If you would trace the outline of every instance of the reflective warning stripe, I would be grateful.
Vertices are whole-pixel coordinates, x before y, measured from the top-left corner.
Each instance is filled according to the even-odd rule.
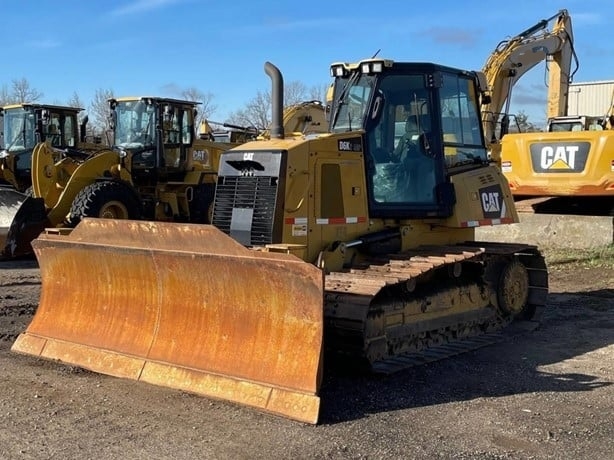
[[[335,224],[353,224],[366,222],[367,218],[365,217],[338,217],[334,218],[322,218],[316,219],[316,224],[320,225]]]
[[[308,223],[308,219],[305,217],[298,217],[296,218],[285,218],[285,224],[306,224]]]
[[[363,223],[367,221],[367,217],[337,217],[333,218],[322,218],[316,219],[316,225],[341,224],[350,224]],[[285,223],[290,225],[295,224],[307,224],[309,220],[305,217],[298,218],[285,218]]]
[[[461,222],[461,227],[464,228],[471,227],[488,226],[504,224],[509,224],[514,223],[513,218],[501,218],[497,219],[485,219],[470,221]]]

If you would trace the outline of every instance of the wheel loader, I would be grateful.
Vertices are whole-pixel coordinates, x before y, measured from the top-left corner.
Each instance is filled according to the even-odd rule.
[[[70,151],[92,152],[101,149],[102,145],[85,141],[87,117],[79,124],[77,115],[84,109],[72,107],[32,103],[5,105],[1,110],[3,118],[4,148],[0,153],[0,248],[4,248],[7,235],[12,221],[27,195],[31,195],[31,174],[32,154],[36,145],[41,142],[46,142],[55,148]]]
[[[334,83],[327,133],[300,135],[285,133],[282,125],[283,78],[279,69],[267,61],[264,67],[272,82],[272,123],[269,140],[251,141],[222,154],[217,175],[211,225],[108,219],[83,219],[69,235],[43,233],[32,243],[41,268],[42,288],[40,304],[30,324],[11,347],[13,351],[56,360],[109,375],[137,380],[238,403],[307,423],[318,423],[322,372],[342,363],[368,372],[391,373],[422,362],[447,357],[491,342],[518,322],[526,322],[547,299],[548,269],[537,246],[475,241],[475,227],[519,222],[508,185],[498,168],[488,162],[479,105],[486,101],[483,74],[430,63],[407,63],[375,58],[352,64],[336,63],[331,66]]]
[[[32,193],[19,207],[12,220],[2,255],[7,259],[32,253],[30,243],[45,227],[72,228],[84,217],[99,217],[206,222],[213,195],[214,175],[220,152],[237,144],[195,140],[194,119],[197,103],[157,97],[128,97],[109,100],[110,120],[114,134],[113,147],[91,152],[78,149],[64,151],[47,142],[37,143],[32,152]]]

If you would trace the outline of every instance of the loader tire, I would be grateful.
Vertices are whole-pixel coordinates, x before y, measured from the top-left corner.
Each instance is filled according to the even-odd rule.
[[[202,184],[194,187],[194,193],[192,201],[190,203],[190,222],[194,223],[207,224],[211,223],[212,206],[215,193],[214,184]]]
[[[83,217],[88,217],[118,219],[139,219],[141,216],[141,206],[140,201],[134,190],[130,186],[120,182],[114,181],[104,181],[91,184],[82,189],[73,200],[67,220],[67,224],[72,227],[76,226]]]

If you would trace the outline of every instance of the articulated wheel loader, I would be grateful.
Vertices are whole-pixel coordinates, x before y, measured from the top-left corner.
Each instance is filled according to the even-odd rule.
[[[214,191],[215,173],[221,152],[238,144],[195,139],[194,120],[197,102],[151,97],[110,99],[111,122],[114,133],[114,144],[112,148],[100,149],[92,153],[79,150],[61,150],[46,142],[38,143],[32,153],[32,193],[19,207],[12,220],[2,255],[7,258],[32,254],[30,243],[45,227],[73,227],[84,217],[123,219],[148,219],[162,221],[186,221],[200,223],[207,222]]]
[[[31,183],[32,155],[37,143],[46,142],[54,148],[70,152],[78,151],[81,155],[99,150],[104,146],[86,141],[86,132],[87,116],[79,125],[78,114],[84,109],[72,107],[29,103],[7,105],[2,108],[5,147],[0,153],[0,249],[5,247],[5,242],[12,222],[21,205],[31,193]]]
[[[273,121],[269,140],[249,142],[226,152],[220,157],[211,225],[125,220],[83,219],[68,236],[45,232],[32,243],[41,268],[42,297],[34,319],[12,346],[12,351],[53,359],[106,374],[143,381],[238,403],[307,423],[318,422],[323,365],[350,364],[369,371],[387,374],[429,360],[443,358],[490,342],[518,320],[528,320],[547,299],[548,275],[545,260],[534,245],[475,241],[474,227],[519,222],[508,186],[499,169],[488,162],[479,105],[487,101],[482,74],[429,63],[403,63],[379,58],[331,65],[334,84],[327,134],[287,135],[282,127],[283,77],[275,66],[266,62],[265,70],[272,80]]]

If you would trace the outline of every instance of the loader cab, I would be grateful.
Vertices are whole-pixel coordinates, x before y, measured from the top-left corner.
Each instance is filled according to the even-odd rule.
[[[79,141],[78,113],[84,109],[75,107],[35,104],[16,104],[3,107],[4,148],[0,154],[0,160],[5,171],[9,170],[17,189],[19,183],[30,181],[31,169],[31,155],[34,148],[39,142],[49,142],[53,147],[61,149],[76,147]]]
[[[473,168],[479,168],[488,164],[479,110],[480,96],[477,74],[428,63],[396,63],[388,60],[370,59],[354,64],[336,63],[331,66],[331,74],[335,77],[329,129],[333,133],[355,133],[360,135],[364,156],[370,213],[372,217],[418,218],[423,217],[447,217],[452,215],[455,202],[454,190],[449,178],[453,174]]]
[[[191,147],[194,140],[194,123],[197,103],[188,101],[163,98],[143,97],[139,98],[110,99],[109,103],[111,111],[110,124],[114,134],[114,148],[119,151],[121,157],[130,161],[133,177],[149,177],[154,181],[161,179],[170,180],[182,178],[191,163]]]

